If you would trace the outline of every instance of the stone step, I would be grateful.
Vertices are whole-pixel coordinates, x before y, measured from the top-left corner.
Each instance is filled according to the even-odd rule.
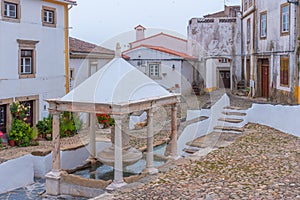
[[[221,118],[217,120],[231,123],[240,123],[244,121],[243,119],[233,118]]]
[[[214,126],[214,130],[229,131],[240,132],[240,133],[244,131],[244,129],[243,128],[235,127],[220,126],[216,126],[215,128]]]
[[[246,116],[247,114],[243,112],[229,112],[226,111],[222,112],[222,114],[227,115],[231,115],[242,116]]]
[[[240,136],[240,134],[233,133],[227,132],[215,132],[215,131],[205,135],[201,136],[187,143],[187,145],[193,148],[209,148],[207,147],[213,148],[217,148],[226,146],[232,143],[236,138]]]
[[[233,106],[226,106],[224,107],[223,108],[223,109],[232,110],[248,110],[245,108]]]

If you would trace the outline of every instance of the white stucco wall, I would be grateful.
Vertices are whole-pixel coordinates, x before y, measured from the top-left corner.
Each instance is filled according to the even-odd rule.
[[[10,160],[1,164],[0,165],[0,178],[1,182],[0,187],[0,194],[9,191],[13,190],[17,188],[25,186],[33,183],[34,172],[32,160],[31,155],[27,155],[13,160]]]
[[[214,60],[215,59],[208,59],[206,62],[206,88],[210,88],[209,89],[213,88],[217,88],[217,83],[216,70],[216,66]]]
[[[287,106],[279,105],[259,104],[253,104],[251,108],[248,110],[247,115],[248,121],[252,123],[256,123],[269,126],[284,132],[300,137],[300,119],[299,115],[300,111],[300,106]]]
[[[0,30],[4,30],[0,36],[0,88],[0,99],[35,95],[39,95],[39,103],[40,111],[46,103],[42,99],[49,98],[55,98],[63,96],[65,93],[65,54],[64,31],[64,10],[63,6],[42,1],[29,0],[25,1],[20,1],[21,13],[20,23],[10,22],[2,20],[0,15]],[[36,78],[31,78],[19,79],[18,68],[18,55],[19,45],[16,39],[39,41],[36,45]],[[56,9],[57,16],[56,17],[57,21],[56,28],[42,26],[41,13],[43,5],[51,7]],[[41,113],[39,116],[43,116]]]

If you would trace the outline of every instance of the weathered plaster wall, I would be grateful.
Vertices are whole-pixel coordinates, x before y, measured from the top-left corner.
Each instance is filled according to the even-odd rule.
[[[194,56],[201,58],[218,57],[223,57],[232,59],[231,68],[232,75],[236,76],[237,80],[241,79],[242,64],[241,61],[241,19],[237,17],[238,18],[192,18],[189,23],[188,30],[188,52]],[[213,80],[208,80],[211,78],[207,76],[207,81],[210,86],[206,88],[210,88],[212,84],[209,82],[216,82]],[[206,70],[214,70],[208,68],[212,63],[206,64]],[[211,72],[212,78],[215,78]]]

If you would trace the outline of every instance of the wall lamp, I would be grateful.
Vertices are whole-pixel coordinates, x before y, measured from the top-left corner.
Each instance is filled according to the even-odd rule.
[[[172,68],[173,72],[175,69],[175,65],[173,63]]]

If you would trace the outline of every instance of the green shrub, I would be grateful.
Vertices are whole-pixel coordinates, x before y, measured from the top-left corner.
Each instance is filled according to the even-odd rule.
[[[36,126],[38,130],[39,135],[43,137],[41,138],[46,138],[47,134],[52,134],[52,125],[53,119],[51,115],[48,115],[48,117],[46,117],[42,120],[38,121],[38,124],[37,122]]]
[[[36,135],[36,131],[34,128],[30,127],[30,124],[28,124],[22,120],[18,119],[13,119],[12,122],[12,127],[10,132],[9,133],[9,139],[12,140],[12,139],[15,140],[18,146],[29,146],[31,141],[33,140]]]

